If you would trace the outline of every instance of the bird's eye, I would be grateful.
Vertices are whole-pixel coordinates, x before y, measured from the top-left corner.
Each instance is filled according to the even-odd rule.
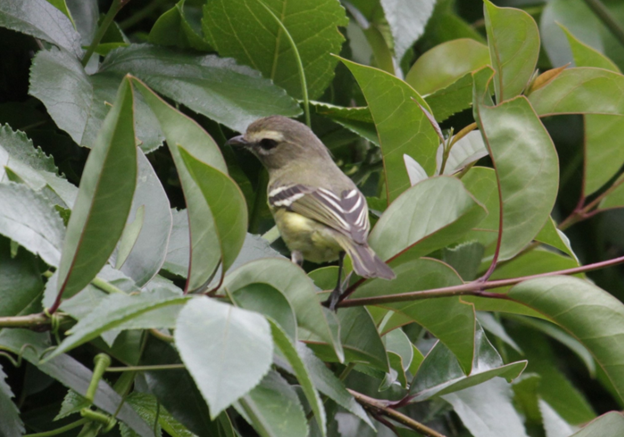
[[[262,139],[259,143],[260,147],[265,150],[269,150],[274,148],[278,145],[277,141],[273,140],[274,139],[264,138],[266,139]]]

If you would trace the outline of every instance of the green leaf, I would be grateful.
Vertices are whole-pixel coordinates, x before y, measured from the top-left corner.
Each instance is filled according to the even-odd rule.
[[[599,434],[602,437],[619,437],[624,427],[624,418],[621,413],[615,412],[609,412],[599,417],[571,436],[572,437],[591,437]]]
[[[370,112],[367,107],[342,107],[323,102],[317,102],[310,102],[316,113],[330,119],[374,144],[379,146],[379,139]]]
[[[488,155],[488,151],[481,135],[478,131],[472,131],[461,138],[454,143],[448,155],[443,174],[447,175],[454,174],[458,172],[465,167]],[[442,145],[438,148],[437,157],[437,174],[441,173],[441,167],[444,148]]]
[[[184,363],[191,374],[204,398],[210,407],[210,416],[213,421],[225,409],[258,384],[269,369],[272,361],[273,345],[268,322],[259,314],[245,310],[205,297],[198,297],[184,307],[179,315],[175,335],[175,342]]]
[[[331,345],[337,357],[341,362],[344,358],[344,353],[338,336],[336,315],[329,312],[324,312],[318,301],[314,284],[300,268],[288,260],[275,258],[268,258],[250,262],[229,273],[224,279],[223,288],[233,292],[252,283],[265,283],[281,291],[288,300],[295,311],[298,325],[319,337],[323,341]]]
[[[468,73],[447,87],[436,91],[426,97],[425,100],[429,104],[437,122],[441,122],[453,115],[466,109],[471,107],[472,103],[472,94],[473,82],[472,73]]]
[[[221,261],[223,270],[226,271],[233,263],[243,245],[246,235],[248,213],[245,199],[240,189],[229,176],[199,160],[188,152],[184,147],[178,146],[179,153],[189,173],[203,194],[212,214],[219,239],[221,250]],[[191,264],[195,261],[191,257]]]
[[[388,354],[391,370],[386,375],[380,386],[380,391],[386,390],[397,382],[404,388],[408,387],[406,372],[410,367],[414,356],[413,347],[409,339],[402,330],[398,328],[387,333],[383,338]]]
[[[194,56],[170,49],[142,44],[135,44],[125,48],[112,52],[102,65],[98,74],[107,77],[121,77],[128,73],[134,75],[158,92],[185,105],[192,110],[237,131],[243,132],[250,123],[261,117],[278,114],[292,117],[297,116],[302,113],[296,102],[281,89],[272,84],[269,80],[261,78],[257,72],[247,67],[238,65],[232,59],[223,59],[214,55]]]
[[[483,312],[479,311],[481,312],[477,312],[477,319],[478,321],[484,329],[501,340],[519,353],[522,353],[522,351],[515,341],[508,335],[502,323],[492,314],[488,312]]]
[[[368,103],[378,134],[383,157],[385,181],[388,201],[391,202],[411,186],[404,166],[403,155],[407,154],[417,161],[431,176],[435,171],[435,154],[439,144],[439,138],[427,117],[418,104],[430,111],[429,106],[411,86],[394,76],[383,71],[355,63],[342,58],[342,62],[347,66],[356,79]]]
[[[494,80],[494,85],[497,101],[499,103],[519,95],[524,90],[533,74],[538,58],[540,46],[539,31],[536,23],[528,13],[519,9],[509,8],[500,8],[492,4],[489,0],[485,0],[484,7],[485,22],[492,65],[496,73]]]
[[[535,240],[553,247],[567,254],[578,262],[576,255],[572,249],[568,238],[563,231],[559,230],[552,217],[548,220],[547,220],[544,226],[536,236]]]
[[[189,269],[186,286],[186,290],[195,290],[207,284],[213,276],[222,258],[221,244],[212,211],[200,187],[195,181],[190,173],[180,152],[180,145],[196,159],[227,176],[227,167],[218,147],[212,138],[194,121],[169,105],[141,82],[135,79],[133,83],[141,93],[157,118],[167,141],[183,190],[189,213],[189,223],[191,240]]]
[[[125,399],[129,404],[146,422],[151,424],[158,423],[158,427],[167,432],[172,437],[191,437],[195,436],[178,421],[164,408],[157,404],[157,399],[152,395],[134,391]],[[126,435],[124,429],[126,426],[122,424],[122,435]],[[132,437],[135,434],[128,434]]]
[[[267,284],[261,283],[252,283],[229,294],[232,301],[239,307],[265,315],[271,323],[276,323],[283,332],[286,333],[291,340],[297,341],[297,332],[296,317],[293,309],[286,297],[277,289]],[[275,340],[275,332],[273,335]]]
[[[3,0],[0,5],[0,26],[38,38],[64,48],[73,53],[74,56],[80,56],[82,52],[80,45],[80,35],[76,31],[70,19],[59,10],[45,0],[34,0],[26,2],[19,0]]]
[[[522,419],[512,404],[512,391],[508,383],[499,378],[494,378],[482,384],[443,396],[443,399],[451,404],[463,423],[473,436],[486,437],[496,437],[504,435],[506,437],[527,437]]]
[[[327,426],[325,409],[309,373],[307,366],[311,368],[310,356],[314,356],[301,344],[297,343],[298,351],[295,345],[292,338],[287,336],[285,331],[273,321],[269,319],[274,343],[279,349],[292,368],[292,372],[296,377],[314,414],[315,419],[323,435],[325,435]],[[308,366],[303,362],[305,357],[308,362]]]
[[[407,51],[418,39],[423,34],[425,29],[425,25],[433,12],[435,0],[420,1],[417,5],[409,0],[379,0],[391,32],[394,44],[394,56],[399,62]]]
[[[165,260],[172,224],[172,217],[167,196],[163,187],[159,180],[157,175],[143,152],[138,150],[138,172],[137,185],[134,195],[130,214],[116,254],[116,267],[132,279],[139,286],[144,285],[158,273]],[[123,256],[121,249],[127,230],[136,227],[133,234],[128,236],[127,244],[129,245],[127,255]]]
[[[24,183],[34,190],[39,191],[55,203],[64,207],[72,207],[77,194],[77,188],[63,178],[58,175],[58,170],[52,157],[47,155],[39,148],[34,146],[31,140],[22,132],[12,130],[8,125],[0,126],[0,167],[0,181],[6,181],[9,177],[9,173],[16,177],[14,181]]]
[[[514,256],[533,240],[549,217],[557,196],[559,171],[557,154],[550,136],[525,97],[518,97],[494,106],[488,106],[482,102],[480,94],[487,87],[482,83],[489,74],[486,69],[475,77],[475,97],[474,116],[480,129],[494,164],[502,202],[502,237],[499,260],[507,260]]]
[[[279,437],[306,436],[308,432],[308,426],[304,412],[296,392],[277,372],[271,370],[253,390],[241,398],[235,406],[237,410],[254,429],[263,437]]]
[[[185,0],[180,0],[176,5],[166,12],[162,14],[154,24],[148,36],[148,41],[153,44],[168,46],[173,46],[184,49],[191,48],[202,51],[206,51],[210,50],[210,45],[202,38],[200,26],[200,14],[193,8],[185,7]]]
[[[96,308],[68,331],[68,335],[58,347],[44,359],[46,361],[95,338],[110,329],[128,329],[175,328],[175,321],[182,305],[186,303],[190,298],[179,294],[172,293],[167,290],[157,290],[153,292],[146,292],[136,295],[117,294],[111,295],[102,300]]]
[[[410,69],[406,76],[405,81],[409,84],[420,94],[429,98],[429,95],[452,85],[470,73],[477,70],[490,63],[490,56],[488,47],[472,39],[463,38],[445,42],[422,54]],[[468,102],[472,100],[470,95]]]
[[[65,231],[62,220],[52,204],[40,194],[21,184],[9,183],[0,183],[0,233],[14,241],[29,251],[40,256],[49,265],[58,266],[61,259],[61,249]]]
[[[457,271],[457,272],[464,281],[471,281],[475,279],[484,253],[484,249],[483,245],[475,241],[461,243],[456,246],[444,248],[442,254],[442,260]]]
[[[19,410],[12,400],[11,400],[14,396],[10,386],[5,381],[7,377],[1,366],[0,368],[0,417],[2,417],[2,421],[0,423],[0,434],[8,436],[19,435],[23,435],[25,431],[23,423],[19,416]]]
[[[65,386],[72,389],[81,395],[85,395],[92,378],[92,372],[78,361],[68,355],[63,354],[44,363],[39,358],[50,345],[48,335],[22,329],[5,329],[0,332],[0,347],[17,355],[22,354],[23,358],[34,365],[44,373],[50,376]],[[105,381],[100,380],[93,404],[111,415],[115,414],[117,418],[129,426],[142,437],[153,437],[153,432],[150,428],[136,413],[130,406],[124,403],[120,395],[115,392]],[[23,348],[26,343],[32,347]]]
[[[624,375],[623,369],[624,355],[620,349],[613,347],[613,342],[623,335],[624,327],[620,322],[624,313],[624,305],[614,297],[590,283],[574,277],[552,277],[526,281],[512,288],[508,296],[540,312],[574,336],[589,350],[608,376],[620,397],[624,398]],[[608,319],[610,323],[603,323]]]
[[[388,372],[388,361],[386,351],[375,325],[366,308],[342,308],[337,315],[340,326],[340,340],[344,351],[346,363],[362,363],[384,372]],[[333,362],[338,361],[332,347],[315,335],[309,335],[302,338],[315,353],[319,357],[325,361]]]
[[[473,167],[462,177],[462,181],[466,189],[486,208],[488,215],[474,228],[461,239],[462,242],[476,241],[487,247],[496,241],[499,226],[500,208],[498,193],[498,187],[495,169],[483,167]]]
[[[605,55],[579,40],[563,25],[559,24],[562,30],[564,31],[571,49],[575,66],[580,67],[595,67],[604,69],[615,72],[620,72],[619,68],[607,57]]]
[[[77,199],[68,224],[59,270],[58,291],[67,298],[73,296],[91,281],[107,261],[121,235],[129,213],[136,184],[137,170],[137,161],[133,124],[133,98],[128,79],[124,80],[119,89],[117,103],[108,114],[92,151],[85,165]]]
[[[565,69],[555,78],[544,86],[532,92],[529,97],[529,101],[537,113],[541,117],[560,114],[599,114],[624,115],[624,99],[622,99],[624,84],[624,76],[620,74],[600,68],[583,67]]]
[[[466,304],[457,297],[442,298],[391,303],[382,306],[404,315],[422,326],[439,339],[454,353],[466,373],[470,371],[474,357],[475,317],[474,310],[471,304]],[[396,265],[390,264],[397,275],[396,279],[389,281],[377,279],[366,281],[354,292],[353,297],[369,297],[385,295],[395,295],[412,291],[418,291],[458,285],[463,283],[455,271],[445,264],[439,261],[431,259],[416,259]]]
[[[441,176],[424,180],[412,187],[394,201],[382,215],[369,236],[369,243],[382,260],[397,259],[406,260],[420,257],[456,241],[465,233],[475,226],[485,217],[486,211],[463,186],[460,180],[450,177]]]
[[[66,51],[53,49],[39,51],[35,57],[31,69],[29,94],[42,101],[50,115],[59,128],[67,132],[77,144],[88,147],[94,147],[99,132],[112,105],[116,103],[116,94],[125,73],[116,75],[106,74],[87,75],[79,61]],[[141,148],[146,152],[154,150],[162,144],[162,134],[158,128],[157,122],[140,96],[135,97],[135,133],[141,142]]]
[[[286,89],[290,95],[301,98],[301,88],[296,59],[288,40],[275,20],[260,2],[248,2],[244,0],[216,0],[207,3],[204,7],[203,30],[207,40],[221,56],[231,57],[261,72],[266,77],[271,79],[278,85]],[[264,4],[270,8],[288,30],[296,45],[304,68],[310,99],[318,98],[332,81],[337,60],[331,57],[329,53],[339,53],[344,38],[337,29],[338,26],[346,26],[348,22],[344,10],[336,0],[265,0]]]
[[[2,296],[2,304],[0,308],[0,317],[15,316],[35,313],[41,310],[40,304],[43,287],[43,283],[36,257],[25,250],[19,250],[16,256],[11,256],[11,241],[0,236],[0,296]]]
[[[622,183],[623,178],[624,177],[620,176],[614,186],[617,182],[617,187],[601,201],[599,205],[599,209],[603,209],[618,208],[624,206],[624,186]]]
[[[503,377],[509,381],[513,380],[521,374],[527,365],[527,361],[521,361],[505,364],[496,350],[490,343],[479,325],[474,338],[474,358],[471,369],[466,376],[461,369],[457,360],[440,341],[429,351],[421,365],[410,386],[410,393],[413,402],[419,402],[433,397],[455,392],[479,385],[496,377]]]

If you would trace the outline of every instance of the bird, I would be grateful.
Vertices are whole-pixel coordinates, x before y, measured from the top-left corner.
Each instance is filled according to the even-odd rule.
[[[338,282],[325,304],[334,311],[342,293],[341,285],[344,256],[348,253],[356,274],[364,278],[394,279],[395,275],[391,268],[378,257],[367,241],[370,225],[366,199],[351,179],[343,173],[333,160],[328,149],[307,125],[283,116],[275,115],[259,119],[250,124],[244,134],[233,137],[226,142],[231,145],[246,148],[253,153],[268,171],[269,177],[267,190],[268,204],[280,234],[291,253],[291,260],[300,265],[306,260],[314,263],[339,262]]]

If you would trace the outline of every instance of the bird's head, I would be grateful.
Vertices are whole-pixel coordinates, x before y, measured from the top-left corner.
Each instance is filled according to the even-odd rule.
[[[262,164],[269,170],[279,169],[290,163],[297,162],[303,162],[313,159],[331,159],[327,149],[307,125],[283,116],[270,116],[257,120],[249,125],[245,133],[230,139],[227,144],[245,147],[258,157]]]

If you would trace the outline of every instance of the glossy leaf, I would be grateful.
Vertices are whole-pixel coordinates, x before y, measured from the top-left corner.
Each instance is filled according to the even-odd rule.
[[[475,227],[462,238],[463,242],[476,241],[487,247],[496,241],[499,226],[500,208],[497,179],[495,170],[491,168],[481,167],[472,167],[462,179],[462,182],[467,190],[485,207],[488,213],[486,217]]]
[[[466,374],[470,371],[474,356],[475,316],[472,305],[463,303],[458,297],[443,298],[392,303],[383,306],[408,317],[425,328],[444,343],[455,354]],[[356,290],[352,297],[367,297],[398,294],[413,291],[418,291],[462,284],[461,280],[455,271],[440,261],[429,259],[416,259],[396,265],[390,264],[397,275],[396,279],[389,281],[375,279],[367,281]]]
[[[210,416],[212,421],[225,409],[258,384],[269,369],[272,361],[273,345],[268,322],[261,315],[204,297],[200,297],[193,300],[183,308],[178,317],[175,339],[181,358],[194,379],[199,389],[210,408]]]
[[[527,365],[527,361],[519,361],[507,364],[503,363],[502,359],[486,337],[480,326],[476,329],[474,359],[469,374],[465,375],[458,363],[449,350],[440,342],[435,345],[426,356],[410,386],[410,392],[413,402],[419,402],[433,397],[455,392],[479,385],[496,377],[503,377],[509,381],[513,380],[521,374]]]
[[[246,237],[247,221],[247,209],[245,199],[240,189],[229,176],[201,161],[192,155],[183,146],[178,146],[179,152],[189,173],[201,191],[209,207],[213,217],[220,244],[222,269],[226,271],[233,263],[237,257]]]
[[[5,329],[0,332],[0,347],[17,355],[22,354],[23,358],[35,366],[44,373],[50,376],[65,386],[84,396],[92,378],[92,372],[82,364],[65,353],[42,364],[39,358],[50,345],[47,335],[23,329]],[[118,394],[104,381],[100,380],[94,400],[94,405],[111,415],[115,413],[117,418],[125,423],[142,437],[153,437],[153,431],[137,414],[131,407],[123,402],[122,397]],[[23,344],[29,344],[33,348],[23,348]]]
[[[567,254],[578,261],[576,255],[572,249],[570,241],[564,232],[558,229],[554,221],[551,217],[540,231],[535,238],[535,240],[553,247]]]
[[[26,2],[19,0],[5,0],[0,5],[0,26],[24,33],[64,48],[73,53],[74,56],[80,56],[82,52],[80,45],[80,35],[76,31],[70,19],[59,10],[45,0],[34,0]]]
[[[509,384],[500,378],[494,378],[482,384],[453,393],[445,395],[442,398],[451,404],[463,423],[473,435],[481,437],[498,437],[503,435],[507,437],[527,437],[522,418],[515,409],[512,402],[512,392]]]
[[[540,45],[539,32],[536,23],[529,14],[519,9],[497,7],[488,0],[485,0],[484,7],[485,23],[488,39],[488,45],[490,50],[491,64],[495,71],[494,86],[497,99],[499,103],[521,94],[533,74],[538,58]]]
[[[21,245],[27,250],[38,255],[49,265],[58,266],[61,259],[61,250],[65,233],[63,222],[52,204],[43,195],[32,190],[25,185],[12,183],[0,183],[0,233]]]
[[[207,40],[222,57],[233,57],[241,63],[251,66],[296,97],[301,98],[301,87],[296,58],[287,38],[276,21],[260,2],[247,2],[243,0],[219,0],[208,2],[204,8],[203,30]],[[269,7],[287,29],[296,44],[305,72],[309,97],[313,99],[321,95],[333,77],[333,71],[336,65],[336,59],[331,57],[329,53],[339,53],[344,38],[337,30],[337,26],[345,26],[347,22],[344,9],[334,0],[267,0],[263,3]],[[242,21],[245,25],[239,26]]]
[[[261,117],[278,114],[291,117],[299,115],[301,111],[294,100],[268,80],[261,78],[257,72],[247,67],[238,65],[232,59],[223,59],[213,55],[193,56],[169,49],[147,45],[132,45],[127,48],[118,50],[110,54],[102,65],[99,74],[108,77],[120,77],[128,73],[135,75],[156,91],[187,106],[192,110],[235,130],[243,132],[250,123]]]
[[[102,74],[88,75],[78,60],[64,50],[40,50],[35,57],[31,68],[29,94],[41,100],[58,127],[67,132],[77,144],[91,148],[95,145],[97,136],[112,105],[115,104],[117,91],[122,81],[124,72],[118,75]],[[141,142],[141,148],[146,152],[156,149],[162,144],[163,138],[156,121],[141,97],[138,94],[135,98],[135,133]]]
[[[190,174],[180,153],[180,145],[196,159],[222,173],[227,175],[227,167],[218,147],[212,138],[194,121],[169,105],[152,91],[139,81],[134,79],[133,83],[141,93],[160,123],[161,128],[165,136],[178,173],[189,212],[190,243],[190,258],[186,289],[194,290],[202,287],[211,279],[222,257],[220,241],[213,214],[201,189]]]
[[[621,369],[624,357],[619,348],[612,347],[613,342],[623,335],[623,326],[619,322],[624,314],[624,306],[614,297],[597,287],[581,279],[570,277],[553,277],[527,281],[512,288],[508,296],[541,313],[573,335],[589,350],[607,374],[620,397],[624,397],[624,374]],[[609,324],[601,323],[605,320],[611,320]]]
[[[46,361],[74,348],[97,337],[102,333],[111,329],[143,329],[167,327],[174,328],[176,319],[181,306],[191,298],[163,290],[158,290],[152,293],[146,292],[136,295],[114,294],[107,297],[89,314],[78,322],[68,333],[69,334],[57,348],[45,358]],[[156,311],[163,308],[167,310]]]
[[[564,31],[571,49],[575,66],[580,67],[593,67],[606,69],[615,72],[620,72],[619,68],[607,57],[599,51],[577,39],[565,26],[560,25],[561,29]]]
[[[428,178],[428,176],[425,171],[420,164],[408,155],[404,154],[403,156],[405,164],[405,167],[407,171],[411,187],[422,181]]]
[[[252,261],[233,271],[225,277],[223,287],[232,293],[252,283],[265,283],[281,291],[289,301],[295,312],[298,325],[317,335],[321,340],[333,346],[337,359],[342,360],[344,355],[339,339],[337,329],[337,322],[334,313],[324,313],[318,301],[314,284],[300,268],[288,260],[275,258]]]
[[[107,261],[121,235],[129,213],[136,184],[137,170],[137,161],[133,122],[133,100],[132,91],[128,80],[124,80],[119,90],[115,105],[106,117],[93,149],[85,165],[77,199],[68,224],[59,270],[58,291],[67,298],[73,296],[91,281]]]
[[[448,155],[445,165],[443,174],[447,175],[456,173],[468,165],[475,162],[488,155],[488,151],[485,145],[482,137],[480,133],[476,131],[472,131],[454,143]],[[441,167],[443,159],[443,155],[444,147],[441,145],[438,149],[436,157],[437,169],[437,174],[441,173]]]
[[[236,405],[237,410],[254,428],[262,437],[278,437],[305,436],[308,432],[308,427],[305,415],[294,388],[276,372],[271,370],[256,387],[240,399]]]
[[[77,188],[62,177],[58,175],[58,170],[52,157],[45,154],[39,147],[35,147],[30,139],[22,132],[12,130],[8,125],[0,126],[0,176],[0,181],[5,182],[12,180],[29,186],[32,190],[39,191],[51,201],[64,207],[72,207],[77,194]]]
[[[150,163],[142,151],[138,151],[138,174],[137,185],[133,200],[130,214],[126,225],[126,229],[139,221],[140,215],[142,215],[138,232],[131,240],[131,247],[119,269],[134,280],[137,285],[141,286],[145,284],[158,273],[165,260],[172,224],[172,216],[169,207],[169,202],[163,187]],[[118,253],[117,265],[121,261]]]
[[[406,52],[418,39],[424,32],[426,24],[433,11],[435,0],[428,0],[416,2],[412,0],[379,0],[383,9],[385,17],[389,25],[393,40],[394,57],[399,61],[402,59]]]
[[[410,85],[420,94],[428,98],[431,94],[446,88],[460,80],[467,74],[477,70],[490,63],[490,56],[488,47],[472,39],[463,38],[446,42],[436,46],[419,57],[407,74],[405,80]]]
[[[429,175],[433,175],[435,168],[435,152],[438,146],[439,138],[424,112],[420,109],[419,104],[430,112],[429,106],[411,86],[394,76],[378,69],[357,64],[345,59],[341,59],[355,77],[368,103],[377,131],[382,152],[388,202],[391,202],[410,186],[408,176],[404,168],[403,155],[407,154],[417,161]]]
[[[465,233],[475,226],[485,217],[486,211],[463,186],[459,180],[449,177],[438,177],[425,180],[412,187],[393,202],[378,221],[369,236],[369,244],[373,247],[380,258],[385,260],[396,259],[407,260],[422,256],[456,241]]]
[[[499,260],[504,260],[512,258],[529,243],[533,240],[549,217],[557,196],[559,171],[557,155],[551,138],[526,98],[518,97],[495,106],[486,106],[479,95],[486,87],[476,82],[474,115],[494,164],[502,202],[502,237]],[[484,71],[478,80],[483,80],[488,73]]]
[[[472,103],[472,94],[473,82],[472,73],[466,73],[465,75],[445,88],[438,90],[427,96],[425,100],[430,106],[435,117],[438,122],[442,122],[451,116],[464,110],[471,107]]]

